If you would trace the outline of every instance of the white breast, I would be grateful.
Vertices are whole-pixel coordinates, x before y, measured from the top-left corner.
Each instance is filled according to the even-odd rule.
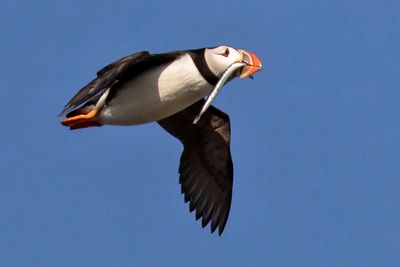
[[[171,63],[157,67],[145,72],[124,85],[111,100],[101,111],[99,115],[100,122],[104,124],[121,125],[132,125],[145,123],[160,120],[184,109],[210,93],[213,88],[201,75],[192,60],[190,55],[186,54]]]

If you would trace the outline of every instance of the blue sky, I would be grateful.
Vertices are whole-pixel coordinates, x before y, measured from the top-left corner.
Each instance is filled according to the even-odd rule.
[[[1,98],[0,168],[0,266],[185,266],[189,265],[253,266],[398,266],[400,262],[399,250],[400,228],[400,94],[399,89],[400,49],[399,1],[308,1],[304,0],[262,1],[122,1],[16,1],[4,0],[0,12]],[[72,132],[59,125],[57,115],[77,90],[89,81],[102,66],[124,55],[141,50],[158,52],[225,44],[255,52],[261,59],[265,68],[252,79],[235,80],[228,84],[216,100],[215,105],[230,114],[232,125],[232,152],[235,169],[233,202],[228,223],[223,236],[212,235],[195,221],[180,193],[177,170],[181,144],[153,123],[137,127],[103,127]]]

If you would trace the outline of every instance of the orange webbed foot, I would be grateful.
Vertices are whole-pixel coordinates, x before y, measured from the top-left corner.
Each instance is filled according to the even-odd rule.
[[[61,121],[60,123],[65,126],[70,127],[71,130],[76,129],[89,127],[96,126],[102,126],[102,124],[95,120],[95,118],[97,114],[97,111],[98,110],[94,109],[92,110],[86,114],[82,114],[67,118]]]

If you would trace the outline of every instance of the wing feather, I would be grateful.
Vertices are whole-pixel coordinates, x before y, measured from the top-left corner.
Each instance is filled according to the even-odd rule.
[[[193,120],[203,105],[204,100],[201,100],[184,110],[158,122],[166,131],[180,140],[183,144],[184,148],[181,156],[179,169],[181,190],[184,195],[185,202],[189,202],[189,208],[190,212],[196,210],[195,215],[196,221],[202,217],[202,226],[204,227],[211,221],[211,230],[212,234],[218,227],[220,236],[225,227],[229,214],[231,204],[233,177],[233,168],[230,150],[230,123],[228,115],[212,106],[208,110],[197,124],[192,124]]]
[[[145,51],[141,51],[122,58],[108,65],[97,72],[97,77],[91,81],[80,90],[65,106],[63,110],[60,115],[66,114],[79,107],[91,100],[97,96],[102,94],[106,90],[111,87],[117,82],[121,75],[125,72],[130,68],[145,58],[150,56],[149,52]]]

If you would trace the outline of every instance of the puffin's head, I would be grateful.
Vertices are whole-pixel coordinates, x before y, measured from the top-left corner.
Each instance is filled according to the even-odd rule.
[[[205,57],[207,64],[210,69],[217,77],[221,77],[225,70],[234,63],[240,62],[247,64],[239,71],[238,75],[240,78],[251,77],[252,74],[262,69],[262,65],[260,60],[255,54],[243,50],[237,49],[227,46],[218,46],[220,47],[208,48],[205,49]]]

